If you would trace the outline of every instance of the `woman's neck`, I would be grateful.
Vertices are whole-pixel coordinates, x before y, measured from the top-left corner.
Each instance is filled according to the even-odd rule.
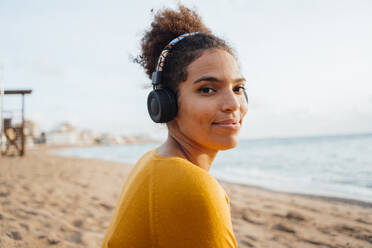
[[[205,148],[201,146],[181,135],[173,134],[169,133],[166,141],[159,147],[157,151],[158,151],[159,155],[166,156],[174,156],[181,157],[187,160],[201,168],[207,171],[209,171],[211,165],[218,152],[218,151]]]

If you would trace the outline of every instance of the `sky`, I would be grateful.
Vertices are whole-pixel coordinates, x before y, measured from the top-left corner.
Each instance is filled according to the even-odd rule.
[[[247,90],[249,98],[249,108],[241,132],[242,138],[287,137],[363,133],[372,132],[372,1],[366,0],[280,0],[239,0],[173,1],[169,0],[101,1],[9,0],[0,0],[0,79],[7,89],[33,89],[32,94],[25,97],[26,118],[36,121],[44,131],[53,130],[59,123],[67,121],[81,128],[120,135],[147,134],[156,137],[166,135],[166,126],[153,123],[147,114],[146,103],[151,83],[141,67],[130,60],[140,53],[140,41],[145,30],[149,28],[153,17],[152,8],[156,11],[164,7],[174,8],[180,3],[197,10],[206,25],[218,36],[226,40],[235,50],[244,76],[247,80]],[[20,97],[5,97],[4,108],[12,110],[20,108]]]

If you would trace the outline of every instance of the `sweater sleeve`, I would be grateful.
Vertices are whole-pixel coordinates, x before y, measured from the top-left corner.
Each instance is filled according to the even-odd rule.
[[[156,177],[153,180],[152,190],[153,190],[152,204],[153,208],[152,218],[153,236],[158,247],[169,247],[220,248],[237,248],[231,221],[230,209],[226,194],[216,180],[206,172],[191,170],[180,170],[173,170],[172,175],[161,175],[162,172],[155,173]]]

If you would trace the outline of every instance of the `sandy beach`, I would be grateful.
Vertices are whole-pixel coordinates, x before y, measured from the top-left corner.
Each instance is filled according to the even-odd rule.
[[[68,248],[87,247],[99,247],[109,222],[122,186],[132,165],[98,160],[60,157],[50,153],[54,148],[37,147],[27,151],[26,157],[0,157],[0,248],[21,247],[39,248],[44,247]],[[331,248],[354,247],[363,248],[372,247],[372,204],[355,201],[274,192],[254,187],[220,182],[231,200],[232,218],[235,235],[240,247],[326,247]]]

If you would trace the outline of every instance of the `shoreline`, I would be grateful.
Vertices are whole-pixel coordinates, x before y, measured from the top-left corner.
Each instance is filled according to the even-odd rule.
[[[266,191],[274,193],[291,195],[296,196],[305,197],[305,198],[321,200],[330,202],[341,203],[350,205],[354,206],[358,206],[366,208],[372,208],[372,202],[365,201],[361,200],[345,198],[341,197],[330,196],[326,196],[313,194],[298,193],[281,191],[279,190],[274,190],[260,186],[247,184],[237,183],[235,183],[220,179],[216,179],[219,181],[228,184],[238,185],[242,187],[248,187]]]
[[[331,196],[319,195],[311,193],[291,192],[284,191],[280,190],[276,190],[257,185],[248,184],[232,182],[225,180],[216,178],[216,180],[224,183],[229,184],[239,185],[243,187],[251,187],[276,193],[284,194],[293,195],[310,198],[311,199],[317,199],[327,201],[337,202],[346,204],[359,206],[367,208],[372,208],[372,199],[370,202],[365,200],[359,199],[354,199],[342,197],[335,196]],[[92,159],[102,161],[108,161],[122,163],[117,161],[95,158],[85,158],[72,156],[68,156],[51,153],[55,150],[70,148],[87,147],[96,147],[101,145],[89,145],[91,146],[82,145],[80,146],[61,146],[47,147],[47,149],[51,155],[70,158],[88,159]],[[124,162],[127,164],[134,165],[128,162]]]
[[[0,248],[17,247],[21,248],[32,247],[76,248],[91,247],[99,247],[112,216],[123,184],[133,166],[129,164],[96,159],[60,156],[49,152],[55,149],[62,149],[66,147],[39,147],[28,150],[25,157],[0,157]],[[372,245],[372,211],[370,207],[360,206],[360,202],[326,198],[273,191],[259,187],[236,184],[218,180],[228,195],[231,208],[231,216],[235,237],[239,248],[256,247],[302,247],[306,248],[317,247],[368,247]]]

